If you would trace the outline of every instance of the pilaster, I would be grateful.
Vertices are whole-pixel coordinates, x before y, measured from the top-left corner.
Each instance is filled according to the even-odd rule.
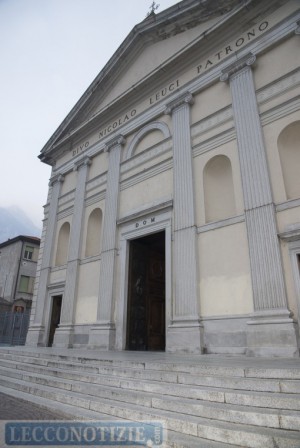
[[[65,290],[63,296],[60,323],[55,332],[53,344],[54,347],[71,347],[73,343],[73,334],[74,316],[77,294],[79,268],[81,244],[82,242],[82,230],[84,206],[86,182],[91,159],[85,156],[75,164],[74,171],[78,172],[77,177],[75,197],[74,208],[71,227],[67,266]]]
[[[202,353],[202,327],[200,323],[197,274],[197,237],[195,219],[194,189],[190,125],[190,105],[194,102],[191,94],[187,92],[166,106],[165,113],[172,115],[173,125],[173,176],[174,206],[174,223],[173,262],[174,266],[173,279],[174,290],[173,297],[171,323],[167,331],[167,351],[174,352],[180,351],[198,353]]]
[[[105,210],[103,224],[103,238],[100,268],[100,277],[97,316],[97,321],[91,329],[89,343],[89,347],[98,347],[104,349],[110,349],[114,348],[115,342],[115,324],[113,320],[114,294],[115,262],[116,254],[117,250],[116,245],[116,230],[118,210],[119,192],[119,181],[120,167],[121,147],[125,144],[125,140],[123,136],[119,135],[106,144],[106,150],[109,154],[109,161],[105,202]]]
[[[39,281],[36,300],[35,314],[32,325],[29,328],[26,340],[26,345],[35,346],[42,345],[46,345],[45,324],[45,306],[48,293],[47,289],[51,265],[53,244],[56,228],[58,201],[64,177],[58,174],[50,179],[49,186],[52,188],[48,214],[47,227],[45,238]]]
[[[287,302],[284,279],[276,222],[275,211],[272,196],[262,129],[256,98],[252,67],[256,60],[254,54],[249,54],[229,66],[221,75],[221,81],[229,81],[232,98],[232,104],[237,137],[245,210],[245,218],[247,229],[253,293],[254,307],[253,317],[248,323],[247,337],[248,355],[262,355],[289,356],[297,354],[297,340],[293,321],[287,308]]]

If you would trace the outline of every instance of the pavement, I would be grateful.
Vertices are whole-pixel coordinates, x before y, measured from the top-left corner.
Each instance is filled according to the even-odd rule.
[[[19,398],[4,394],[0,392],[0,420],[12,421],[21,420],[71,420],[71,417],[57,411],[51,411],[51,410]]]

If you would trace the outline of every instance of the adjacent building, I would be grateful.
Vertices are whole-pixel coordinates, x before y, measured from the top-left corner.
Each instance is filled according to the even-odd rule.
[[[139,350],[177,352],[246,354],[252,356],[299,356],[300,263],[300,3],[293,0],[211,1],[185,0],[158,14],[152,13],[133,29],[42,150],[39,159],[52,167],[33,302],[31,322],[27,338],[28,346],[87,347],[108,350]]]
[[[17,311],[22,312],[30,310],[33,296],[33,290],[36,274],[39,249],[40,243],[40,239],[36,237],[19,235],[0,244],[0,285],[1,311]]]

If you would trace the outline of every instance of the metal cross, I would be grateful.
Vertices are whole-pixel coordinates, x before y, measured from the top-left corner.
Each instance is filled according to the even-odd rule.
[[[155,13],[155,12],[159,7],[161,5],[157,4],[155,3],[157,2],[153,1],[150,7],[150,13],[149,11],[148,15]]]

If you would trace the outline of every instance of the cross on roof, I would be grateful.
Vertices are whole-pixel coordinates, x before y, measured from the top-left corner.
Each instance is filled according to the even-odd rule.
[[[156,3],[154,0],[150,6],[150,12],[147,14],[149,15],[154,13],[155,15],[155,12],[159,7],[161,5],[157,4]]]

